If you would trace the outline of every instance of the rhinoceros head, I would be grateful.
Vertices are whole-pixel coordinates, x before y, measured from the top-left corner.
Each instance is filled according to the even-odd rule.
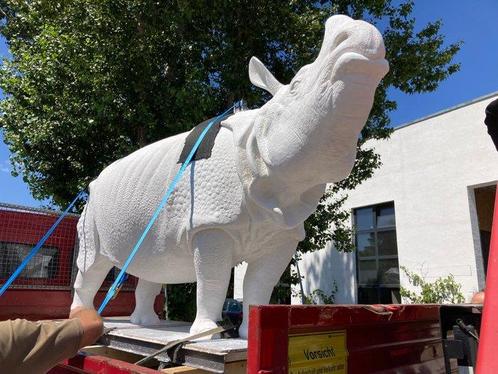
[[[301,68],[289,84],[285,85],[278,82],[255,56],[250,61],[249,72],[251,83],[270,92],[274,97],[261,107],[255,120],[257,142],[260,154],[268,168],[274,174],[284,175],[298,183],[309,185],[339,181],[348,175],[354,163],[358,136],[366,121],[372,106],[376,87],[389,68],[385,57],[385,49],[381,35],[375,27],[363,21],[354,20],[346,16],[336,15],[326,21],[324,40],[318,56],[314,62]]]

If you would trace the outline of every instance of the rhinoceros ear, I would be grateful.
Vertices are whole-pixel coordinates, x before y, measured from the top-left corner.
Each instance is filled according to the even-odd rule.
[[[250,80],[254,85],[267,91],[274,96],[279,89],[283,86],[272,74],[264,65],[259,59],[253,56],[249,63],[249,76]]]

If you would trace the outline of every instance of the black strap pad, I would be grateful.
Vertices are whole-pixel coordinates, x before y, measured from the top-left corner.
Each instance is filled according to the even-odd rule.
[[[212,149],[214,145],[216,137],[220,129],[220,121],[211,127],[208,131],[194,155],[192,160],[197,160],[209,158],[211,155]],[[197,140],[202,132],[214,118],[211,118],[199,124],[192,129],[185,139],[185,143],[178,161],[178,163],[184,163]]]

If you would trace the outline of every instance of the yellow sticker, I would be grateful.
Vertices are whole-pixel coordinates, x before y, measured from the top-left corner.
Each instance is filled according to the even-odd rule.
[[[343,330],[325,333],[293,336],[289,336],[288,356],[289,360],[288,370],[289,374],[323,374],[327,373],[342,374],[347,373],[347,360],[348,354],[346,346],[346,334]]]

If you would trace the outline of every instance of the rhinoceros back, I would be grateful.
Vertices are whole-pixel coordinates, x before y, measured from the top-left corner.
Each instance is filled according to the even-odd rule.
[[[168,186],[181,166],[178,162],[188,132],[151,144],[115,162],[101,172],[98,178],[91,183],[89,200],[79,224],[80,242],[82,233],[94,232],[95,250],[109,259],[118,266],[122,264],[145,228],[165,193]],[[130,267],[130,273],[138,272],[157,266],[159,261],[164,265],[173,264],[185,257],[191,257],[189,238],[193,232],[202,228],[224,226],[236,223],[240,216],[242,201],[242,191],[234,160],[234,149],[232,131],[223,127],[218,134],[210,158],[194,161],[187,169],[153,227],[144,241],[143,245]],[[87,256],[79,252],[78,267],[84,261],[93,261],[92,246],[87,245]]]

